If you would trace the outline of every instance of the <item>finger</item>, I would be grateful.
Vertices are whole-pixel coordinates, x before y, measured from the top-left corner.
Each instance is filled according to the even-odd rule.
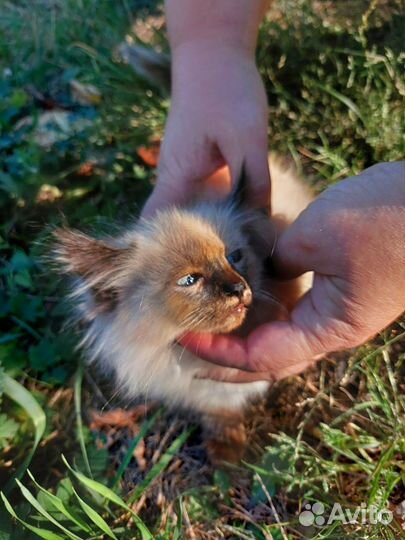
[[[180,344],[197,356],[220,366],[226,366],[243,370],[244,371],[256,371],[249,365],[248,356],[247,341],[237,336],[227,335],[219,335],[199,333],[188,333],[178,340]]]
[[[243,372],[247,375],[260,373],[259,380],[263,380],[261,374],[266,373],[266,380],[279,379],[301,372],[313,364],[314,357],[320,355],[319,350],[313,350],[305,344],[305,338],[292,324],[283,321],[261,326],[245,340],[231,335],[215,335],[189,334],[186,341],[181,341],[182,345],[198,356],[212,363],[221,366],[226,366]],[[220,372],[208,372],[207,378],[225,380]],[[242,375],[234,378],[237,378],[243,379]]]
[[[351,234],[351,223],[350,216],[338,207],[340,194],[337,188],[329,188],[314,200],[298,217],[290,226],[285,229],[278,239],[272,260],[276,274],[281,276],[285,279],[290,279],[298,276],[308,271],[315,271],[322,274],[332,276],[346,273],[345,263],[348,259],[345,246],[348,238]]]
[[[212,174],[207,177],[204,181],[204,190],[207,200],[218,200],[223,199],[230,193],[231,189],[231,181],[229,169],[226,164],[218,169]]]
[[[174,149],[167,151],[163,145],[158,170],[158,175],[156,187],[146,203],[142,212],[142,217],[151,217],[158,210],[173,206],[183,206],[189,204],[201,195],[205,196],[210,187],[208,179],[224,165],[224,159],[217,146],[203,145],[198,151],[198,158],[193,150],[182,148],[179,156]],[[219,186],[215,186],[220,194],[222,189],[226,189],[227,175],[223,173],[219,175],[218,182]],[[211,187],[214,182],[215,177],[211,182]]]
[[[142,216],[148,218],[153,216],[157,210],[163,209],[172,206],[181,206],[190,202],[196,194],[196,182],[191,180],[187,181],[179,180],[173,182],[163,179],[158,181],[151,195],[147,201],[142,211]]]
[[[295,222],[288,227],[280,236],[277,241],[272,257],[272,268],[276,277],[285,280],[293,279],[307,272],[315,269],[317,260],[319,257],[320,248],[319,244],[315,239],[311,239],[311,231],[307,231],[303,226],[299,217]]]
[[[207,379],[220,382],[235,383],[235,384],[248,383],[260,381],[269,381],[273,378],[267,373],[259,373],[251,372],[251,373],[231,368],[212,366],[212,367],[198,373],[194,378],[197,379]]]
[[[323,354],[358,345],[361,341],[348,323],[332,316],[333,307],[328,306],[322,311],[319,307],[319,301],[328,303],[328,299],[323,297],[326,294],[324,290],[307,293],[292,312],[290,321],[279,321],[260,326],[245,339],[230,335],[189,334],[181,343],[198,356],[218,365],[230,367],[246,371],[265,372],[277,379],[300,372],[310,366]]]

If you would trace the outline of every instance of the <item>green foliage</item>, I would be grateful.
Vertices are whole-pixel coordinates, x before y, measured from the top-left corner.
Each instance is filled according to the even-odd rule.
[[[116,488],[118,486],[121,479],[125,471],[128,467],[133,456],[136,448],[140,442],[145,436],[162,413],[162,409],[158,409],[143,425],[138,434],[132,441],[124,457],[112,482],[112,488]]]
[[[25,414],[28,415],[34,427],[34,441],[32,447],[27,453],[21,464],[3,489],[6,492],[10,490],[15,480],[18,480],[24,473],[29,465],[44,434],[46,425],[46,418],[44,412],[36,400],[26,388],[3,372],[0,372],[1,383],[0,392],[0,398],[2,393],[24,410]],[[15,423],[12,419],[8,419],[4,413],[0,418],[4,422],[3,427],[0,422],[0,428],[4,429],[5,425],[9,433],[14,427],[16,435]]]
[[[373,506],[378,509],[386,508],[397,489],[403,489],[405,482],[402,458],[405,448],[405,398],[398,390],[395,373],[400,373],[405,359],[404,353],[398,357],[388,354],[394,342],[405,339],[405,333],[401,333],[367,354],[363,354],[361,360],[354,363],[344,376],[348,379],[360,372],[367,382],[369,401],[355,403],[328,424],[319,423],[319,442],[318,446],[310,445],[306,439],[306,428],[312,424],[325,395],[333,394],[334,385],[320,391],[303,416],[298,435],[292,436],[285,433],[274,434],[274,444],[268,448],[259,466],[252,466],[274,493],[281,489],[300,501],[323,502],[328,516],[335,502],[349,508],[344,494],[352,480],[357,488],[351,498],[351,505],[367,504],[369,508]],[[356,538],[366,538],[370,528],[374,529],[372,538],[396,538],[398,525],[393,523],[389,526],[381,524],[365,526]],[[338,522],[323,528],[321,538],[341,538],[345,531],[344,526]]]
[[[151,532],[131,507],[165,471],[190,433],[180,434],[128,497],[120,493],[120,485],[140,440],[152,429],[161,411],[146,422],[133,440],[115,476],[107,481],[108,450],[96,448],[93,437],[83,421],[82,372],[74,334],[64,324],[70,311],[62,300],[65,292],[46,260],[49,249],[49,228],[67,220],[72,226],[104,228],[112,221],[118,225],[139,210],[150,189],[153,172],[137,157],[136,148],[161,135],[169,104],[157,89],[150,88],[117,58],[116,49],[135,20],[159,11],[158,2],[93,0],[73,0],[0,2],[0,326],[0,470],[11,458],[15,463],[7,489],[20,477],[19,492],[3,495],[4,507],[0,508],[0,539],[63,538],[183,538],[186,523],[211,523],[223,534],[238,538],[298,538],[296,512],[307,501],[322,501],[328,509],[336,499],[349,505],[365,502],[383,507],[404,493],[405,409],[398,374],[403,372],[403,353],[394,348],[405,341],[399,334],[379,348],[367,347],[354,353],[343,378],[356,381],[344,391],[357,393],[354,401],[331,419],[318,414],[327,401],[338,402],[338,385],[322,386],[303,406],[303,418],[297,430],[279,429],[256,470],[250,489],[249,508],[287,500],[290,506],[289,523],[259,523],[233,519],[222,528],[219,502],[232,507],[232,475],[217,470],[211,486],[186,493],[177,503],[174,522],[168,517],[167,531]],[[256,58],[266,85],[270,111],[269,135],[272,148],[291,155],[311,175],[316,176],[318,189],[380,161],[402,159],[405,154],[405,54],[403,48],[404,13],[402,0],[329,2],[278,0],[279,13],[262,24]],[[36,477],[43,472],[33,458],[42,442],[50,436],[55,413],[47,403],[47,392],[68,387],[73,376],[76,441],[72,442],[75,467],[66,466],[58,483],[22,477],[30,462]],[[329,527],[316,532],[318,538],[394,538],[396,533],[392,528],[361,531]],[[75,98],[71,88],[74,81],[96,87],[102,99],[82,104]],[[57,113],[51,126],[43,130],[42,126],[49,113]],[[355,488],[352,493],[341,488],[352,481]],[[157,36],[160,45],[166,47],[165,36]]]
[[[11,516],[29,530],[42,538],[54,539],[67,537],[73,540],[104,534],[111,538],[134,539],[134,528],[139,534],[135,537],[144,540],[155,538],[142,520],[132,509],[131,501],[137,500],[166,469],[177,452],[189,437],[191,430],[181,433],[173,442],[147,474],[143,483],[139,485],[126,503],[119,494],[119,486],[114,481],[114,490],[105,485],[106,451],[96,450],[94,446],[85,446],[90,441],[81,421],[81,398],[82,371],[80,367],[76,375],[75,394],[77,433],[83,455],[77,461],[78,466],[74,468],[61,456],[69,474],[60,481],[55,493],[42,487],[28,470],[28,474],[37,492],[36,496],[18,479],[25,471],[45,430],[45,415],[28,391],[21,385],[6,375],[2,374],[2,387],[5,395],[19,403],[29,414],[35,428],[35,436],[34,447],[4,490],[8,492],[16,481],[22,495],[37,514],[30,512],[27,517],[21,516],[22,507],[14,508],[10,503],[4,492],[1,493],[5,509]],[[128,525],[124,528],[115,526],[117,521],[121,521],[127,513],[133,522],[133,526]],[[145,434],[161,412],[160,410],[141,428],[141,433]],[[9,420],[4,426],[4,438],[9,436],[11,425]],[[110,504],[115,505],[119,510],[110,509]],[[85,475],[80,469],[87,470],[90,476]],[[135,450],[136,444],[132,444],[130,449]],[[42,527],[43,521],[48,526]],[[120,470],[118,478],[123,474]]]
[[[19,428],[19,424],[5,414],[0,414],[0,449],[5,447],[12,441],[16,434]]]
[[[315,172],[329,182],[354,174],[377,162],[402,159],[405,152],[405,53],[402,45],[394,37],[401,32],[394,22],[400,17],[401,3],[397,1],[398,18],[394,16],[391,23],[376,22],[378,30],[370,26],[373,22],[365,20],[360,28],[351,23],[352,10],[367,9],[367,2],[347,2],[341,9],[345,16],[345,21],[331,23],[326,7],[313,10],[310,2],[303,0],[297,3],[285,0],[279,3],[286,19],[281,23],[269,20],[263,25],[259,39],[258,62],[267,87],[270,109],[270,138],[273,146],[296,156],[300,153],[314,162]]]
[[[35,248],[31,248],[29,252],[14,246],[11,238],[7,242],[3,242],[0,257],[3,263],[0,268],[0,296],[1,300],[0,321],[4,332],[0,341],[0,361],[4,368],[14,374],[22,369],[31,369],[45,381],[62,383],[73,369],[69,365],[73,353],[74,341],[71,335],[58,332],[63,311],[54,298],[55,290],[55,280],[46,280],[39,262],[35,257]],[[55,322],[54,327],[49,321]]]
[[[62,480],[55,494],[41,486],[29,471],[29,476],[37,492],[36,496],[23,484],[17,480],[18,486],[23,496],[28,502],[36,513],[29,512],[29,522],[19,516],[3,492],[1,494],[7,512],[27,528],[42,538],[54,539],[67,537],[73,540],[78,540],[102,534],[112,538],[152,540],[154,537],[148,528],[132,508],[130,504],[125,503],[120,495],[102,483],[91,478],[70,466],[66,459],[62,456],[63,461],[69,472],[69,476]],[[172,455],[187,439],[189,432],[184,432],[174,441],[169,452],[164,455],[148,477],[141,491],[137,490],[136,495],[139,496],[142,492],[168,465]],[[128,514],[131,518],[133,525],[128,524],[124,527],[115,525],[122,514]],[[42,522],[46,523],[48,527],[41,526]]]
[[[146,475],[144,480],[137,487],[127,500],[129,504],[137,500],[152,482],[167,468],[171,461],[193,431],[193,428],[188,429],[190,430],[185,431],[174,440],[167,451],[162,455],[157,463],[153,465]]]
[[[64,460],[65,464],[72,476],[72,481],[68,477],[62,481],[56,495],[39,484],[30,472],[29,475],[37,491],[36,498],[21,482],[17,481],[22,494],[36,513],[30,513],[29,522],[19,517],[3,492],[1,496],[6,508],[10,514],[27,528],[41,537],[50,539],[69,538],[73,540],[78,540],[105,534],[111,538],[134,538],[134,528],[139,534],[135,537],[144,540],[152,540],[153,536],[137,514],[114,492],[102,484],[91,479],[74,469]],[[131,516],[135,527],[128,526],[124,532],[122,528],[112,525],[123,510]],[[116,512],[108,507],[111,503],[120,510]],[[78,494],[78,489],[85,490],[82,495]],[[44,520],[48,524],[45,528],[41,525]],[[47,527],[53,526],[53,530]],[[39,525],[34,525],[35,521]]]

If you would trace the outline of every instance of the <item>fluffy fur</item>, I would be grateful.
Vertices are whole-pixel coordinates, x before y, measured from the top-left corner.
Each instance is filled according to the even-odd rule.
[[[196,411],[206,432],[207,451],[212,462],[238,461],[245,452],[247,439],[244,420],[245,405],[251,400],[264,394],[269,386],[267,382],[235,384],[195,378],[206,372],[207,363],[176,344],[176,339],[186,331],[195,330],[224,333],[234,330],[244,333],[264,320],[285,319],[297,300],[310,284],[311,275],[303,276],[297,280],[278,282],[272,277],[270,259],[280,230],[295,219],[311,200],[311,194],[292,166],[274,156],[269,156],[272,181],[272,219],[268,218],[269,208],[252,212],[243,203],[243,189],[219,203],[202,203],[186,208],[171,208],[146,221],[141,220],[114,238],[95,239],[74,231],[63,229],[56,231],[57,242],[56,257],[63,271],[73,277],[72,297],[77,309],[77,317],[84,325],[83,345],[90,360],[98,362],[103,372],[114,376],[120,390],[130,396],[159,399],[170,405]],[[126,44],[120,51],[136,72],[165,93],[169,93],[170,63],[161,53],[138,46]],[[215,175],[207,182],[212,192],[221,193],[231,183],[223,172]],[[186,276],[199,277],[191,287],[179,287]]]
[[[74,278],[72,292],[78,306],[77,315],[85,328],[82,343],[91,361],[98,361],[104,373],[113,372],[120,390],[130,396],[159,399],[170,405],[208,413],[224,410],[240,411],[252,399],[264,393],[268,387],[267,381],[242,384],[225,383],[194,378],[208,367],[207,363],[176,344],[176,340],[188,330],[228,332],[240,327],[246,318],[254,317],[258,299],[266,304],[266,318],[282,319],[308,285],[307,277],[281,284],[266,275],[265,261],[272,252],[280,227],[293,220],[311,201],[310,191],[291,169],[273,156],[270,161],[272,181],[272,208],[275,219],[269,220],[265,212],[249,210],[235,203],[232,197],[217,203],[200,203],[188,208],[172,208],[159,212],[153,219],[139,221],[115,238],[95,239],[73,230],[60,229],[55,232],[57,239],[56,258],[63,271]],[[201,276],[193,286],[185,287],[177,284],[186,275]],[[227,259],[229,253],[243,254],[239,260]]]

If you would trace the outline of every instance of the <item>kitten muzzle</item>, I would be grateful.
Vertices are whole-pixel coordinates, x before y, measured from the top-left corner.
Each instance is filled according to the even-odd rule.
[[[240,303],[246,306],[250,305],[252,298],[252,294],[250,289],[246,283],[242,281],[237,282],[225,283],[222,284],[222,290],[226,296],[235,297],[239,299]]]

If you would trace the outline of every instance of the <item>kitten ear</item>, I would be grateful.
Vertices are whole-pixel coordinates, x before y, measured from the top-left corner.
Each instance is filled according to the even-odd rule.
[[[228,197],[228,201],[236,207],[236,208],[245,210],[248,209],[252,210],[253,209],[261,213],[266,216],[270,216],[270,203],[266,201],[263,202],[263,206],[252,206],[252,202],[249,198],[249,187],[250,177],[247,171],[246,163],[243,161],[240,174],[236,183]]]
[[[247,199],[247,188],[249,179],[246,171],[246,167],[243,161],[240,174],[237,181],[230,194],[228,200],[237,208],[245,208],[248,206]]]
[[[128,256],[129,248],[121,248],[113,246],[107,242],[90,237],[80,232],[64,228],[59,228],[54,231],[53,235],[56,241],[53,250],[54,258],[64,273],[81,278],[81,282],[79,286],[80,291],[91,291],[97,304],[107,307],[111,307],[111,303],[115,299],[120,286],[120,278],[123,274]]]

